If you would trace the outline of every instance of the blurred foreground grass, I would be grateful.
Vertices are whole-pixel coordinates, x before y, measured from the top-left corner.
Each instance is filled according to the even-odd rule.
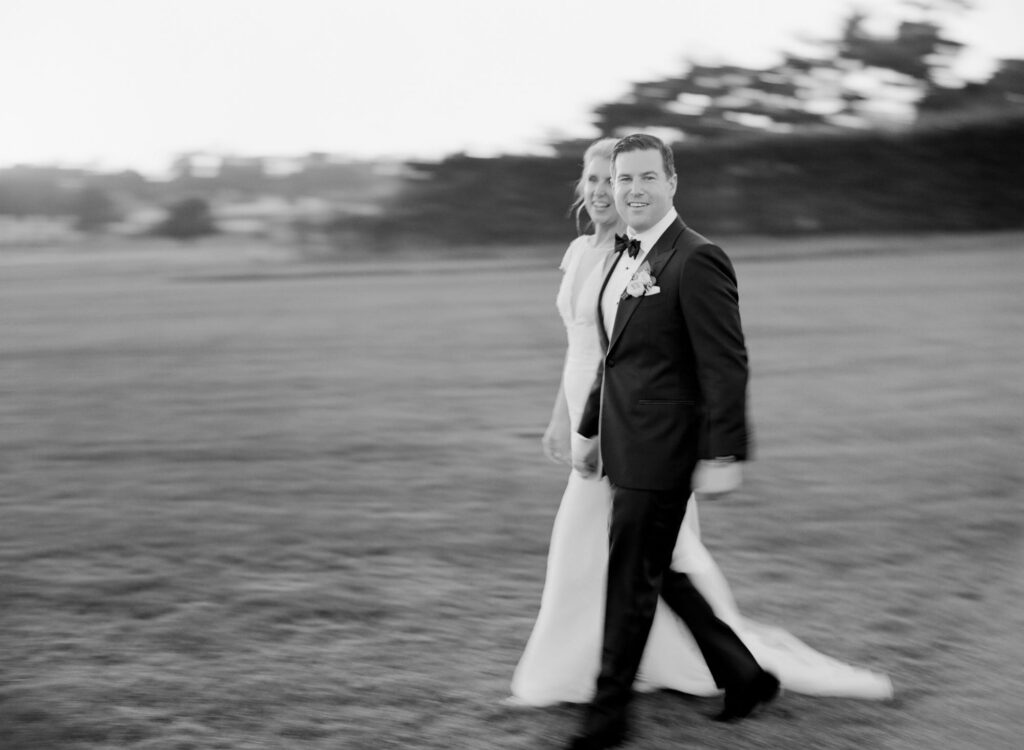
[[[561,366],[563,335],[553,307],[560,247],[546,259],[308,265],[254,252],[197,250],[0,254],[0,746],[5,750],[84,748],[553,748],[576,727],[579,708],[511,711],[499,705],[539,604],[548,534],[565,478],[537,449]],[[995,235],[725,243],[737,262],[753,371],[751,400],[759,448],[742,493],[701,510],[704,535],[748,616],[782,625],[826,653],[891,673],[899,699],[887,704],[788,695],[760,718],[731,727],[706,721],[718,702],[664,693],[638,698],[636,748],[1017,748],[1024,725],[1021,493],[1024,386],[1024,235]]]

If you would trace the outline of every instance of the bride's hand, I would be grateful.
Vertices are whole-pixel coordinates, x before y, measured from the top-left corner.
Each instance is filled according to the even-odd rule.
[[[555,463],[566,465],[571,465],[571,452],[569,430],[569,426],[553,420],[547,427],[542,438],[542,448],[546,456]]]
[[[597,474],[599,461],[599,442],[596,438],[587,438],[575,433],[572,437],[572,467],[585,478],[592,478]]]

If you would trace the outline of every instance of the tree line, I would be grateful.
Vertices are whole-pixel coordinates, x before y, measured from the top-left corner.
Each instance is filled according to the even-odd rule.
[[[944,33],[941,18],[971,9],[967,0],[916,0],[904,3],[910,16],[888,33],[872,32],[866,15],[851,11],[834,39],[804,40],[803,49],[782,54],[776,64],[761,68],[684,64],[678,74],[636,84],[620,99],[595,107],[592,123],[602,137],[641,130],[658,133],[674,144],[680,172],[680,210],[707,231],[798,232],[1008,228],[1023,226],[1024,60],[1002,60],[985,81],[958,81],[952,69],[963,46]],[[438,162],[408,163],[397,169],[310,153],[281,173],[262,158],[220,158],[213,167],[191,154],[178,158],[170,181],[150,181],[133,172],[101,175],[80,171],[29,167],[0,169],[0,214],[70,216],[81,231],[101,231],[135,205],[161,205],[167,214],[150,231],[187,238],[216,231],[216,205],[266,195],[295,199],[317,195],[334,205],[333,214],[316,220],[296,218],[303,233],[318,232],[343,249],[355,246],[384,249],[400,244],[484,244],[564,238],[573,228],[564,215],[588,138],[554,142],[548,157],[507,156],[483,159],[458,154]]]

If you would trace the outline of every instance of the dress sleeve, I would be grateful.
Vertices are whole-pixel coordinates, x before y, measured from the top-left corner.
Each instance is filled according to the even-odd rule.
[[[567,248],[559,265],[559,269],[564,273],[567,271],[575,250],[578,244],[575,240]]]
[[[563,321],[567,324],[570,320],[572,312],[571,300],[574,270],[578,268],[578,261],[575,256],[579,251],[580,243],[575,239],[567,249],[559,266],[562,275],[556,296],[556,306]]]

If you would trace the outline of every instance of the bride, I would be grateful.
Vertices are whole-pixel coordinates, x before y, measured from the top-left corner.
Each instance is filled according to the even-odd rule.
[[[591,701],[600,665],[611,493],[607,478],[586,478],[572,470],[554,522],[539,615],[511,681],[512,704],[541,706],[564,702],[583,703]],[[593,225],[594,233],[577,237],[569,246],[560,267],[564,274],[555,303],[567,330],[568,344],[562,379],[550,422],[542,441],[545,453],[554,460],[571,465],[570,436],[580,417],[602,354],[597,329],[596,313],[605,259],[613,248],[615,234],[625,228],[614,206],[610,169],[614,137],[597,141],[587,149],[574,205],[578,230],[583,210]],[[686,573],[720,618],[738,634],[764,670],[776,675],[784,688],[809,695],[886,699],[894,693],[889,677],[849,665],[817,652],[784,630],[742,618],[724,576],[701,541],[697,502],[691,497],[673,554],[672,568]],[[660,601],[634,688],[643,692],[665,688],[707,697],[719,692],[690,632],[664,603]]]

